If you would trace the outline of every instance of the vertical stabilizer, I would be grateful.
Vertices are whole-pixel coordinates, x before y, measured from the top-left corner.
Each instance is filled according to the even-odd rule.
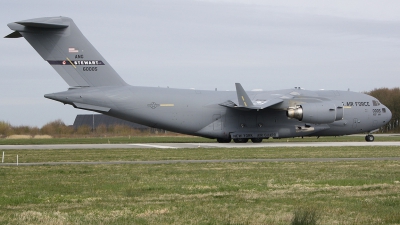
[[[24,37],[42,57],[45,60],[53,67],[70,86],[78,87],[97,86],[121,86],[126,84],[123,80],[101,55],[85,37],[74,23],[72,19],[65,17],[46,17],[21,21],[8,24],[9,28],[15,31],[5,37],[12,38]]]

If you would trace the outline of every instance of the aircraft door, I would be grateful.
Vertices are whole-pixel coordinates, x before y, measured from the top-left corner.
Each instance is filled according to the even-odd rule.
[[[222,130],[222,118],[220,114],[214,114],[213,117],[213,130]]]
[[[354,117],[353,122],[352,128],[357,128],[358,119],[356,117],[355,119]]]

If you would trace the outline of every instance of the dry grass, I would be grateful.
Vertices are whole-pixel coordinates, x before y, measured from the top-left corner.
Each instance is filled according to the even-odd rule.
[[[37,139],[49,139],[54,138],[52,136],[48,135],[36,135],[32,138]]]
[[[33,137],[30,135],[9,135],[11,136],[7,136],[6,139],[29,139]]]
[[[93,137],[109,137],[132,136],[161,135],[165,135],[165,133],[161,134],[155,134],[149,130],[141,131],[130,127],[125,125],[111,125],[109,126],[101,125],[93,131],[91,127],[87,125],[80,126],[76,129],[70,126],[65,125],[63,121],[59,119],[59,120],[52,121],[46,124],[41,128],[28,126],[13,126],[6,122],[0,121],[0,137],[6,137],[18,135],[41,136],[50,136],[60,138]],[[166,132],[170,135],[175,135],[177,134],[170,132]],[[20,140],[26,137],[20,136]]]

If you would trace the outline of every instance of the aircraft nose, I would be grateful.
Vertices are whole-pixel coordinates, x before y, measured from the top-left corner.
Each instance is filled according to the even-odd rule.
[[[386,111],[385,122],[384,120],[385,124],[389,122],[390,121],[392,117],[392,113],[389,108],[386,107]]]

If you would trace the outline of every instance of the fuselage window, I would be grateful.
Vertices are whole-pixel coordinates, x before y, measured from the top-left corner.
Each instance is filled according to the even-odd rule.
[[[382,108],[382,112],[385,113],[386,113],[386,108]]]
[[[379,101],[375,100],[372,100],[373,106],[379,106],[380,105]]]

